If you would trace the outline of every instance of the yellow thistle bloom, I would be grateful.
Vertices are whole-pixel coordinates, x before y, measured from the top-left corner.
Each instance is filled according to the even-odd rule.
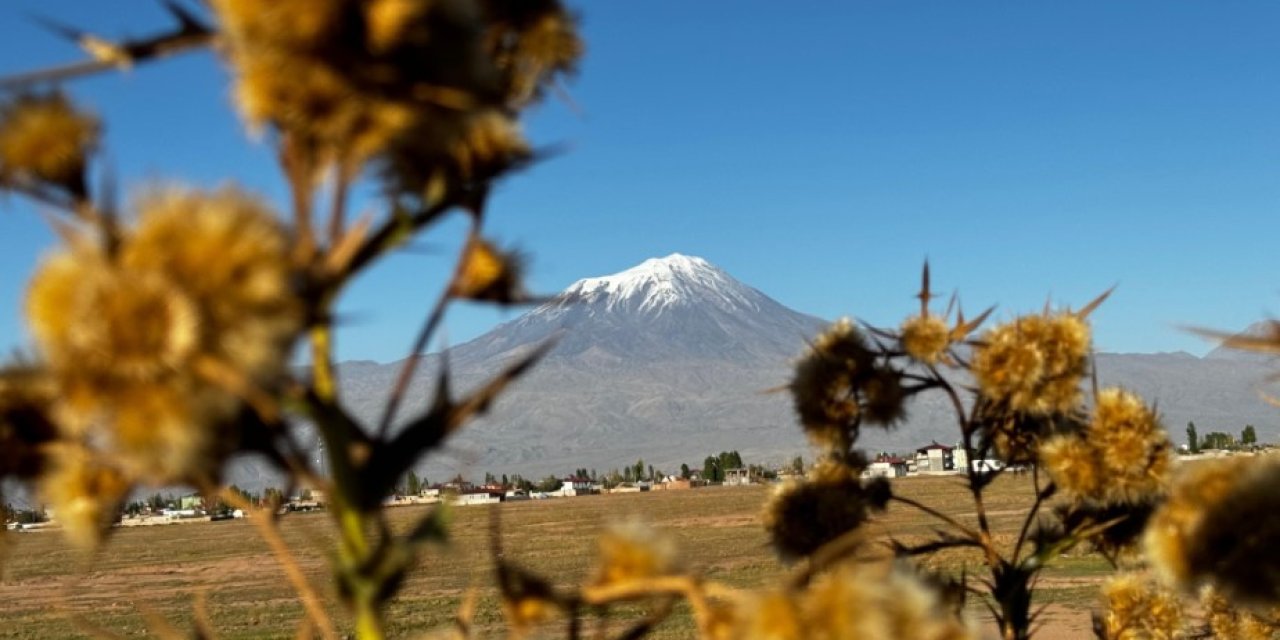
[[[239,405],[234,397],[224,391],[186,377],[177,377],[153,384],[135,384],[119,389],[104,413],[111,425],[112,451],[123,466],[134,475],[162,479],[199,479],[215,477],[221,462],[240,442],[239,434],[231,431],[231,422]]]
[[[983,396],[1014,411],[1037,414],[1064,413],[1075,409],[1080,401],[1080,382],[1086,372],[1090,345],[1089,327],[1082,318],[1070,313],[1024,316],[989,330],[974,353],[971,369]]]
[[[1059,487],[1077,499],[1091,499],[1109,502],[1134,502],[1163,493],[1168,482],[1172,456],[1172,446],[1153,411],[1137,395],[1119,388],[1108,388],[1099,392],[1091,421],[1082,434],[1058,436],[1044,443],[1039,450],[1040,459]]]
[[[612,526],[599,538],[599,563],[594,581],[595,585],[607,585],[668,575],[676,569],[676,552],[674,543],[667,537],[660,535],[649,526],[636,522]]]
[[[516,302],[525,297],[522,284],[523,258],[519,253],[512,251],[502,251],[486,240],[477,237],[471,239],[460,269],[450,288],[450,295],[463,299],[491,301],[504,304]]]
[[[1184,637],[1184,609],[1178,595],[1163,588],[1148,576],[1134,573],[1121,573],[1112,577],[1102,586],[1103,612],[1101,619],[1102,640],[1171,640]]]
[[[80,112],[61,94],[51,94],[47,96],[24,96],[0,107],[0,182],[12,177],[27,177],[63,188],[78,196],[85,195],[85,167],[89,154],[96,148],[100,134],[100,123],[93,116]]]
[[[67,538],[76,546],[86,551],[96,547],[117,515],[117,510],[130,490],[130,483],[120,471],[104,464],[90,452],[78,446],[66,444],[51,448],[51,468],[41,479],[41,493],[52,509],[54,518],[62,527]]]
[[[267,385],[283,373],[291,345],[303,322],[301,305],[298,299],[297,276],[290,261],[291,237],[264,203],[238,190],[226,188],[210,192],[170,189],[153,192],[138,202],[140,214],[136,230],[121,248],[120,263],[131,271],[160,273],[180,286],[199,308],[202,321],[202,353],[218,360],[255,382]]]
[[[815,580],[804,595],[802,614],[808,632],[804,637],[816,640],[896,640],[907,638],[915,640],[960,640],[977,637],[971,628],[949,611],[937,594],[915,576],[902,571],[858,563],[847,563]]]
[[[240,436],[227,430],[247,393],[275,391],[285,374],[290,348],[303,323],[295,273],[290,261],[291,239],[268,209],[253,198],[231,189],[204,192],[169,189],[143,198],[137,228],[121,230],[117,253],[109,259],[98,246],[79,239],[46,260],[33,279],[27,296],[27,315],[33,334],[60,388],[59,419],[75,432],[98,428],[134,474],[162,482],[210,475]]]
[[[890,497],[888,485],[881,479],[864,484],[854,470],[826,459],[815,465],[806,479],[789,481],[778,486],[765,505],[762,516],[762,522],[780,556],[789,560],[808,556],[826,544],[857,528],[866,521],[871,510],[882,510]]]
[[[943,318],[933,315],[919,315],[906,319],[900,329],[902,349],[914,359],[927,364],[935,364],[943,359],[951,340],[951,331]]]
[[[1280,460],[1251,457],[1199,462],[1188,465],[1175,482],[1168,498],[1149,522],[1144,538],[1145,553],[1159,576],[1169,584],[1194,594],[1203,584],[1212,584],[1220,594],[1235,603],[1247,606],[1273,606],[1280,602],[1280,577],[1274,568],[1280,564],[1276,551],[1280,546],[1280,524],[1274,516],[1280,509],[1280,495],[1274,489],[1280,485]]]
[[[1058,487],[1072,496],[1094,496],[1100,494],[1107,479],[1102,476],[1096,450],[1087,440],[1075,435],[1054,436],[1039,447],[1039,456],[1041,463],[1049,473]]]
[[[1201,594],[1200,603],[1204,611],[1204,617],[1214,638],[1229,638],[1235,640],[1273,640],[1280,628],[1276,623],[1280,618],[1280,611],[1273,609],[1265,612],[1265,617],[1261,617],[1246,609],[1237,608],[1211,588],[1205,588]]]

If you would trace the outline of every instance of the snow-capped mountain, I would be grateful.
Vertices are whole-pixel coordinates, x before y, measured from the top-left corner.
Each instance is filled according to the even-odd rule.
[[[592,311],[619,312],[655,317],[669,310],[698,305],[710,305],[724,312],[758,312],[772,301],[759,292],[744,285],[702,258],[675,253],[663,258],[653,258],[625,271],[609,276],[579,280],[566,289],[560,302],[540,311],[547,314],[565,313],[587,307]]]
[[[477,363],[527,347],[558,332],[560,341],[551,359],[574,360],[575,366],[586,366],[590,362],[625,362],[628,366],[705,358],[760,364],[768,361],[773,371],[784,365],[823,322],[816,318],[792,311],[700,258],[674,254],[661,259],[652,259],[614,275],[578,280],[553,300],[467,344],[459,346],[450,355],[460,363]]]
[[[701,258],[676,254],[649,260],[616,274],[579,280],[553,300],[448,352],[450,369],[462,389],[478,383],[508,360],[554,336],[558,345],[537,367],[497,402],[491,415],[470,426],[456,441],[451,456],[489,470],[566,471],[583,466],[604,468],[633,463],[638,456],[669,470],[684,462],[697,466],[705,455],[733,448],[759,457],[773,451],[798,452],[805,448],[803,437],[793,423],[786,395],[762,393],[787,381],[790,362],[825,322],[817,318],[792,311]],[[342,369],[345,396],[361,418],[373,420],[384,402],[397,366],[356,363]],[[434,358],[417,378],[412,396],[422,407],[430,394]]]
[[[467,427],[443,453],[425,460],[423,470],[432,478],[460,471],[478,477],[486,471],[543,475],[585,467],[603,471],[642,459],[660,469],[673,470],[682,462],[697,466],[705,455],[735,448],[750,462],[780,462],[811,451],[796,423],[786,393],[764,393],[788,381],[792,361],[825,322],[785,307],[700,258],[672,254],[611,275],[578,280],[559,297],[448,352],[456,390],[474,386],[535,345],[558,335],[558,345],[536,368],[496,402],[491,414]],[[1102,385],[1122,384],[1156,403],[1175,442],[1180,441],[1187,421],[1196,420],[1202,434],[1212,430],[1238,433],[1245,424],[1253,424],[1264,441],[1280,440],[1280,412],[1259,395],[1260,388],[1280,367],[1278,359],[1215,351],[1203,359],[1187,354],[1099,354],[1096,363]],[[939,396],[912,401],[906,421],[893,431],[869,430],[860,444],[868,449],[906,451],[934,440],[953,443],[957,436],[949,405]],[[353,362],[341,366],[344,398],[364,421],[377,419],[400,365]],[[427,406],[440,358],[431,357],[411,387],[409,412]]]

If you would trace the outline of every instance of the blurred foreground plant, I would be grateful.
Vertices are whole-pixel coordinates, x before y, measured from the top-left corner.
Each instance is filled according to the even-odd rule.
[[[294,482],[324,492],[339,538],[332,560],[335,583],[359,638],[382,638],[384,605],[395,593],[422,545],[445,535],[437,511],[400,536],[391,532],[380,504],[412,465],[480,412],[544,353],[548,345],[527,353],[465,397],[452,395],[446,367],[428,409],[399,422],[397,413],[419,358],[451,302],[462,298],[509,305],[527,301],[518,255],[496,249],[481,233],[486,201],[493,182],[536,159],[520,131],[517,117],[574,67],[582,51],[574,19],[557,0],[211,0],[205,13],[164,2],[178,26],[152,38],[118,42],[54,25],[88,52],[88,60],[0,80],[0,189],[30,197],[48,209],[61,243],[42,260],[29,287],[25,311],[35,341],[33,358],[0,371],[0,475],[37,483],[71,540],[90,551],[99,543],[134,486],[187,484],[246,509],[243,496],[220,485],[224,464],[232,454],[261,453]],[[56,83],[82,75],[141,64],[197,47],[214,49],[229,65],[237,105],[249,129],[274,147],[290,190],[288,215],[234,185],[208,190],[173,185],[153,186],[120,211],[106,182],[95,187],[92,173],[102,127],[97,117],[77,107]],[[417,337],[379,425],[361,426],[343,406],[332,362],[334,308],[348,282],[452,212],[461,210],[472,222],[453,272]],[[283,563],[316,633],[336,638],[335,624],[279,538],[273,507],[254,520]],[[363,179],[383,193],[384,215],[349,219],[349,193]],[[297,440],[296,422],[311,423],[323,444],[325,474]],[[306,345],[311,365],[302,375],[290,365],[299,344]]]
[[[33,357],[0,370],[0,476],[38,484],[72,541],[89,550],[100,544],[124,499],[137,486],[185,483],[244,508],[244,496],[220,485],[224,464],[233,454],[261,453],[293,481],[324,492],[338,537],[331,559],[334,582],[359,639],[383,638],[385,610],[424,544],[445,537],[441,511],[434,511],[402,534],[393,533],[380,506],[402,475],[476,415],[546,352],[548,345],[525,354],[470,394],[454,397],[445,366],[430,407],[401,421],[397,417],[419,359],[452,300],[526,303],[519,254],[498,248],[480,232],[491,185],[537,158],[519,131],[518,115],[572,70],[582,50],[573,18],[554,0],[208,0],[208,18],[166,1],[179,26],[153,38],[118,43],[60,27],[90,54],[84,61],[0,81],[0,187],[42,203],[61,242],[36,269],[24,308],[35,341]],[[659,534],[636,524],[602,536],[597,570],[577,589],[554,584],[505,556],[494,520],[495,577],[512,637],[553,620],[575,639],[595,617],[602,638],[614,604],[644,602],[648,613],[619,637],[642,638],[686,602],[703,638],[829,638],[950,640],[976,636],[963,611],[966,594],[978,594],[1006,640],[1032,637],[1032,593],[1039,573],[1065,550],[1087,543],[1121,571],[1105,588],[1095,628],[1103,638],[1273,637],[1280,586],[1275,520],[1277,465],[1267,460],[1204,464],[1172,483],[1172,449],[1154,410],[1129,390],[1084,388],[1092,372],[1090,314],[1105,296],[1080,309],[1028,314],[979,332],[989,312],[969,320],[955,307],[936,313],[925,267],[919,312],[891,330],[838,322],[816,338],[796,364],[789,388],[802,429],[823,454],[807,476],[784,483],[765,506],[763,522],[780,557],[796,567],[789,581],[756,590],[733,589],[689,571]],[[121,211],[109,185],[90,179],[102,126],[54,86],[59,81],[207,46],[230,67],[236,102],[250,130],[273,145],[290,191],[288,213],[234,186],[209,189],[154,185]],[[471,220],[452,274],[423,324],[377,425],[360,425],[343,405],[333,365],[334,307],[349,282],[454,210]],[[894,493],[887,479],[868,477],[870,461],[857,444],[865,428],[893,428],[925,394],[941,397],[953,411],[973,515],[958,516]],[[270,508],[252,520],[280,560],[307,613],[299,634],[337,637],[338,627],[290,554]],[[1032,503],[1012,541],[995,537],[984,497],[993,480],[1015,469],[1031,473]],[[937,521],[931,540],[890,541],[888,559],[871,554],[865,525],[886,509],[914,509]],[[972,550],[981,567],[974,575],[938,576],[916,562],[948,549]],[[367,179],[382,191],[385,213],[350,220],[352,186]],[[326,458],[322,474],[293,429],[303,421],[317,429]],[[445,635],[471,637],[474,601],[468,600]],[[289,365],[300,346],[309,353],[310,368],[301,374]],[[1241,346],[1276,352],[1278,332]],[[1189,623],[1187,596],[1199,599],[1200,626]],[[210,637],[206,616],[197,615],[197,635]]]

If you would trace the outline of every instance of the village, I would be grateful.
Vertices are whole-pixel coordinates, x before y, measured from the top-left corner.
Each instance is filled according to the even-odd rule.
[[[383,505],[388,508],[446,503],[457,506],[489,505],[508,502],[665,491],[693,490],[708,487],[736,487],[782,483],[803,475],[806,467],[800,457],[779,468],[744,464],[736,451],[709,457],[703,471],[683,465],[679,474],[662,474],[649,467],[649,477],[644,477],[640,463],[635,473],[599,475],[582,468],[565,477],[550,476],[536,485],[517,476],[498,478],[488,473],[483,483],[471,483],[460,475],[449,481],[427,485],[412,474],[409,484],[384,500]],[[971,466],[978,474],[1005,470],[1017,474],[1027,470],[992,458],[969,460],[964,444],[945,445],[934,441],[907,454],[881,452],[871,459],[862,474],[863,478],[901,478],[968,474]],[[134,502],[118,516],[115,527],[131,527],[214,522],[243,519],[249,515],[245,510],[232,507],[217,499],[211,502],[197,492],[175,496],[154,496],[148,500]],[[274,503],[279,514],[325,510],[325,494],[317,489],[302,489],[288,496],[269,486],[261,496],[242,492],[247,501],[259,507]],[[59,529],[56,512],[41,508],[6,512],[6,530],[28,532]],[[1233,438],[1223,448],[1178,447],[1179,460],[1254,454],[1268,447],[1251,442],[1242,449]],[[733,467],[718,466],[722,463],[738,463]]]

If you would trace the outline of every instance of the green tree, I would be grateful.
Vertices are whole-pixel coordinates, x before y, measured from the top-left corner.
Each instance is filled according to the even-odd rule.
[[[561,480],[555,475],[549,475],[536,485],[536,487],[539,491],[546,492],[558,491],[561,488],[562,484]]]
[[[645,470],[645,465],[643,459],[638,459],[637,463],[633,466],[634,472],[633,478],[637,481],[643,479]]]
[[[1244,445],[1251,445],[1256,444],[1257,438],[1255,428],[1251,425],[1246,425],[1242,431],[1240,442]]]
[[[1222,432],[1209,432],[1203,437],[1202,447],[1205,449],[1230,449],[1235,447],[1235,439],[1232,435]]]
[[[1188,442],[1188,451],[1193,454],[1200,452],[1200,444],[1195,424],[1193,421],[1188,423],[1186,431]]]
[[[419,495],[423,488],[421,480],[414,470],[410,469],[406,478],[406,495]]]
[[[691,471],[689,467],[686,463],[682,463],[680,468],[681,472],[681,479],[689,479],[691,475]]]
[[[797,475],[803,475],[805,470],[805,464],[802,456],[798,455],[791,462],[790,468],[793,473]]]

